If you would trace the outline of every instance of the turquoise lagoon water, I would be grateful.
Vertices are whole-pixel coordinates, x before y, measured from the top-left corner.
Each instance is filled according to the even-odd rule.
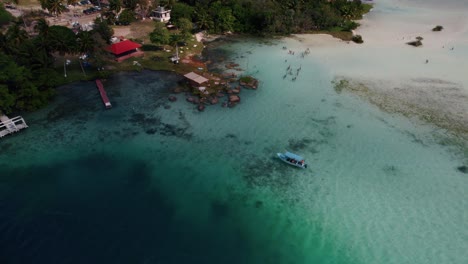
[[[177,102],[171,103],[166,99],[181,77],[167,72],[141,72],[117,74],[104,83],[114,107],[105,111],[93,82],[76,83],[59,88],[57,97],[48,108],[25,116],[30,128],[0,141],[0,263],[412,263],[463,263],[468,259],[467,242],[468,175],[456,169],[467,164],[467,150],[451,142],[451,137],[433,126],[387,113],[349,94],[336,94],[331,82],[335,73],[310,54],[303,58],[299,55],[307,48],[298,41],[289,39],[282,41],[262,42],[254,40],[224,41],[205,56],[222,69],[227,61],[237,62],[244,71],[237,74],[251,74],[261,81],[257,91],[242,90],[240,104],[234,108],[223,108],[219,105],[209,106],[202,114],[179,93]],[[306,157],[310,169],[301,170],[287,166],[275,158],[276,151],[292,150]],[[295,50],[295,55],[290,55],[282,46]]]

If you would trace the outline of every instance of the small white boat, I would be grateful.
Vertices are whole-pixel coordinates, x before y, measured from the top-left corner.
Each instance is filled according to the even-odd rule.
[[[283,153],[277,153],[277,156],[284,162],[297,167],[302,168],[307,168],[307,165],[302,157],[298,155],[288,152]]]

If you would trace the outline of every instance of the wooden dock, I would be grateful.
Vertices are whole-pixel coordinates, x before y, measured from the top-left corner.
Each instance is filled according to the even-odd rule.
[[[100,95],[104,104],[107,110],[108,109],[112,107],[112,106],[108,98],[107,94],[101,81],[99,80],[101,79],[96,79],[96,85],[100,93]]]
[[[18,132],[20,130],[28,127],[24,119],[20,116],[15,117],[11,119],[10,119],[5,115],[1,115],[0,118],[0,138],[1,138],[12,133]]]

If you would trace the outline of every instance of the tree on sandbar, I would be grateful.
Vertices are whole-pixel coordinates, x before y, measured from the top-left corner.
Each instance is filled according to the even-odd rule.
[[[433,31],[442,31],[443,27],[444,26],[438,25],[431,30]]]

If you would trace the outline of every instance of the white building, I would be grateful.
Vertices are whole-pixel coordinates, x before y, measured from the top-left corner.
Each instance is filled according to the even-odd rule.
[[[151,14],[152,19],[157,21],[167,23],[170,19],[170,14],[171,10],[166,10],[164,7],[158,6],[156,10],[154,10]]]

